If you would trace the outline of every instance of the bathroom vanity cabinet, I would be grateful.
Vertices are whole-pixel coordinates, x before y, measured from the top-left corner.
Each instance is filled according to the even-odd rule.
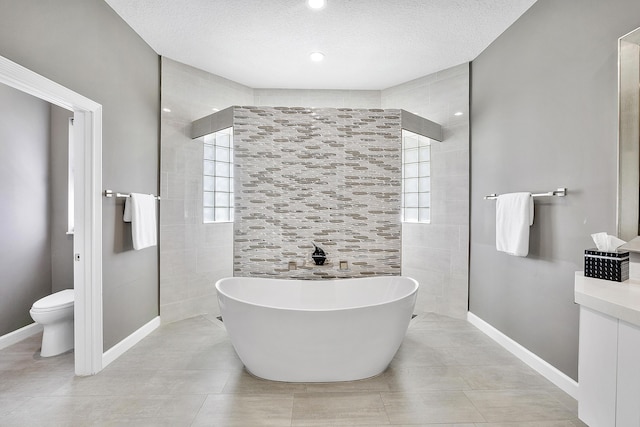
[[[579,418],[591,427],[628,426],[640,426],[640,280],[631,280],[621,283],[584,277],[580,271],[575,276],[575,302],[580,304],[579,363],[578,369],[579,395]]]

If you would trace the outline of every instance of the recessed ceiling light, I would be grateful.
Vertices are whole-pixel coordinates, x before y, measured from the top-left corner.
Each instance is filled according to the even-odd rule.
[[[307,3],[310,8],[318,10],[319,9],[321,9],[325,7],[327,2],[326,0],[307,0]]]
[[[161,110],[164,112],[170,113],[171,111],[171,109],[166,107]]]
[[[311,60],[315,62],[319,62],[323,60],[325,56],[322,52],[312,52],[309,56]]]
[[[464,113],[459,111],[453,114],[456,116],[462,116],[463,114]]]

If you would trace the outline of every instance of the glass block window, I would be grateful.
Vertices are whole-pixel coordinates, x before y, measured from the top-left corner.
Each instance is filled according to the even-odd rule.
[[[430,192],[430,178],[431,174],[430,151],[431,142],[429,138],[402,129],[402,192],[401,213],[403,222],[422,222],[426,223],[430,222],[430,209],[431,205]]]
[[[233,222],[234,218],[233,157],[233,127],[203,136],[203,160],[204,164],[203,177],[203,223],[224,222]]]

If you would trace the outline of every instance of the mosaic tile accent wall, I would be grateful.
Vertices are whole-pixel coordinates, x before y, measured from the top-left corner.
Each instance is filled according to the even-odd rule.
[[[401,263],[401,225],[400,221],[401,175],[401,112],[397,109],[304,108],[300,107],[248,107],[234,107],[234,125],[236,208],[234,231],[234,275],[305,279],[386,275],[399,275]],[[325,265],[316,267],[311,258],[314,242],[328,254]],[[339,270],[339,261],[348,261],[348,270]],[[288,262],[295,262],[297,269],[289,271]]]

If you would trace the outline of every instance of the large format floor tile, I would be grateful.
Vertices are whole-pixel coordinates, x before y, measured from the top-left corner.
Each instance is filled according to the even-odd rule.
[[[192,426],[283,426],[291,424],[293,401],[293,396],[274,396],[226,394],[208,395]]]
[[[303,393],[294,395],[292,426],[315,426],[338,425],[390,425],[380,393],[352,392],[350,393]]]
[[[209,316],[200,316],[162,326],[97,375],[90,377],[75,377],[73,373],[73,352],[49,358],[39,357],[40,334],[0,351],[0,425],[5,426],[221,426],[354,426],[515,427],[565,427],[584,426],[577,418],[577,402],[465,321],[427,313],[412,320],[405,341],[387,370],[379,376],[358,381],[334,383],[288,383],[263,380],[248,373],[237,356],[221,322]]]
[[[484,391],[466,391],[465,393],[474,405],[483,415],[487,421],[498,422],[550,421],[565,420],[569,421],[576,418],[563,404],[544,390],[504,390],[492,391],[482,390]]]
[[[476,408],[468,397],[461,391],[432,391],[417,393],[406,392],[400,393],[383,393],[382,397],[391,422],[395,424],[414,424],[463,423],[482,422],[486,420]]]

